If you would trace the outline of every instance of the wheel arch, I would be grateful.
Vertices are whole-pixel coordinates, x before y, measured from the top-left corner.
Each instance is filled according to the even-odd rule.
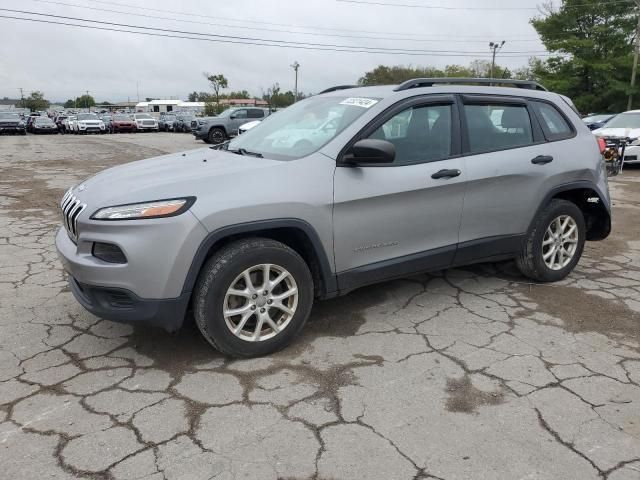
[[[609,206],[606,202],[606,198],[594,183],[586,181],[582,181],[561,185],[551,190],[540,205],[536,213],[531,222],[529,229],[530,232],[538,215],[549,203],[552,199],[563,199],[574,203],[583,213],[586,225],[586,239],[590,241],[602,240],[608,237],[611,231],[611,216]]]
[[[226,136],[228,137],[229,135],[226,127],[222,124],[214,124],[208,126],[207,134],[209,134],[210,133],[212,129],[218,128],[224,131]]]
[[[302,219],[277,219],[245,223],[224,227],[212,232],[203,240],[192,261],[182,290],[183,294],[192,292],[203,266],[210,257],[222,247],[234,241],[245,238],[258,237],[269,238],[280,242],[288,246],[301,255],[309,267],[314,281],[316,297],[325,298],[334,296],[337,291],[336,277],[331,268],[327,254],[315,229],[307,222]]]

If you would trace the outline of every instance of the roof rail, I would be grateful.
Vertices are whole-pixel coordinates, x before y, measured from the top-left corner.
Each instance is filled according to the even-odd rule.
[[[471,85],[508,86],[525,89],[547,91],[545,87],[534,81],[507,79],[479,78],[459,78],[418,78],[409,80],[402,83],[393,90],[397,92],[407,90],[412,88],[429,87],[437,85],[466,84]]]
[[[323,94],[341,90],[351,89],[360,87],[357,85],[341,85],[339,86],[335,86],[327,89],[319,93],[319,94]]]

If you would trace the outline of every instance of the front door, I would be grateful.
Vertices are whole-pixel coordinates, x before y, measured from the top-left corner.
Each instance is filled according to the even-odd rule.
[[[407,275],[424,270],[445,268],[451,264],[457,244],[466,178],[459,152],[459,120],[454,98],[446,96],[432,97],[426,96],[404,102],[386,114],[355,139],[370,138],[385,140],[395,144],[396,156],[393,164],[377,165],[342,166],[336,169],[334,187],[334,244],[336,269],[340,289],[346,290],[387,278]]]

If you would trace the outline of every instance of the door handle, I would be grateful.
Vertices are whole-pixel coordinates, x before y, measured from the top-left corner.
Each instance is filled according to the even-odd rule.
[[[433,179],[447,179],[457,177],[461,175],[461,171],[457,169],[444,169],[435,173],[430,177]]]
[[[545,155],[540,155],[531,160],[531,164],[542,165],[547,164],[552,162],[555,159],[551,156]]]

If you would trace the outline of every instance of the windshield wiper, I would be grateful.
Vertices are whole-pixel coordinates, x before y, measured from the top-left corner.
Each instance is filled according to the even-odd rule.
[[[227,148],[227,151],[237,154],[245,156],[251,156],[259,158],[263,158],[263,154],[256,152],[252,152],[247,150],[243,148],[239,148],[234,150],[231,150]]]

